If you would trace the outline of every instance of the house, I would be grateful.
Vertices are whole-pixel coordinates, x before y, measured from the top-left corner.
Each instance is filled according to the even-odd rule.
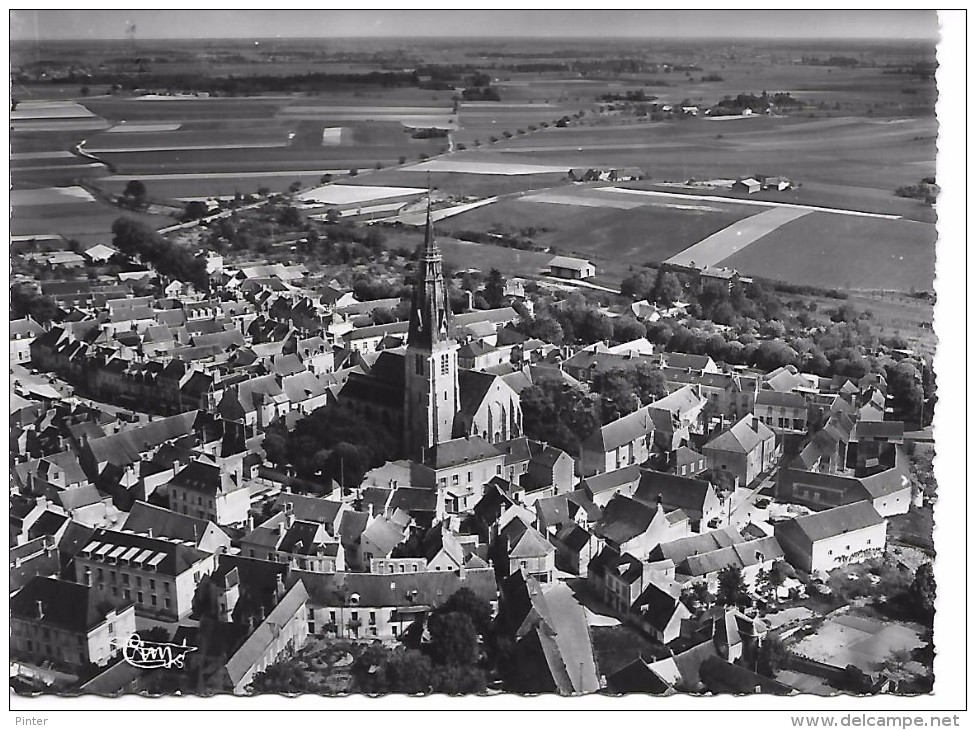
[[[762,474],[768,471],[775,465],[778,455],[775,434],[755,416],[748,414],[725,431],[711,439],[703,446],[702,451],[707,460],[709,468],[725,471],[736,478],[739,485],[745,487],[751,484]]]
[[[498,598],[494,570],[490,568],[464,568],[457,571],[422,571],[392,575],[384,574],[343,572],[331,574],[317,574],[296,570],[290,572],[285,585],[291,585],[300,580],[308,589],[308,620],[316,635],[346,638],[363,638],[396,639],[416,620],[442,604],[461,588],[467,588],[491,605],[496,605]]]
[[[245,695],[255,675],[263,671],[281,656],[299,650],[308,638],[308,594],[303,583],[299,580],[287,592],[265,618],[230,657],[224,666],[223,676],[225,689],[236,695]]]
[[[116,249],[110,246],[103,244],[97,244],[85,250],[81,254],[90,264],[95,265],[105,264],[114,256],[119,253]]]
[[[108,606],[90,586],[49,577],[36,577],[13,595],[10,601],[10,643],[11,659],[23,659],[38,665],[55,662],[81,668],[90,663],[103,666],[119,653],[125,641],[136,632],[135,608],[131,602]]]
[[[668,644],[681,636],[682,623],[693,615],[680,599],[680,590],[669,591],[658,582],[651,580],[634,602],[631,608],[632,614],[636,614],[637,623],[643,632],[662,644]]]
[[[215,568],[215,555],[181,543],[124,532],[99,529],[74,558],[76,582],[88,587],[97,601],[104,601],[118,608],[134,604],[138,614],[163,620],[176,621],[189,615],[197,582]]]
[[[727,521],[727,515],[723,515],[723,507],[711,483],[704,480],[681,476],[650,470],[643,470],[634,499],[649,505],[661,504],[667,512],[681,510],[689,519],[691,531],[700,532],[719,527],[721,523]]]
[[[774,534],[791,565],[806,572],[826,572],[852,563],[864,561],[882,554],[886,543],[887,520],[879,514],[869,501],[861,501],[777,523],[774,527]]]
[[[334,572],[345,569],[345,552],[335,528],[330,532],[322,522],[304,520],[296,517],[288,502],[284,512],[277,513],[260,525],[251,529],[240,538],[240,554],[252,558],[288,564],[297,568],[314,572]]]
[[[557,495],[571,491],[575,484],[575,461],[565,452],[553,446],[529,440],[528,444],[531,456],[520,482],[526,493],[525,502],[528,506],[538,498]]]
[[[882,517],[907,513],[912,503],[913,487],[907,469],[906,459],[902,453],[893,465],[860,474],[833,474],[787,467],[782,467],[777,474],[776,494],[778,500],[801,504],[814,510],[821,510],[868,500]]]
[[[691,433],[701,433],[701,415],[707,401],[702,395],[700,387],[691,385],[685,385],[666,396],[650,404],[647,408],[653,422],[655,448],[664,454],[674,450],[689,440]]]
[[[231,542],[230,537],[213,522],[183,514],[141,501],[135,501],[121,529],[125,531],[155,537],[165,538],[190,543],[204,552],[217,553],[230,548]]]
[[[717,592],[720,572],[729,568],[739,568],[745,584],[750,590],[754,589],[760,571],[769,571],[774,563],[785,556],[775,537],[764,537],[758,539],[739,542],[724,547],[688,555],[676,565],[676,576],[679,581],[704,582],[712,593]]]
[[[687,446],[681,446],[669,455],[667,467],[669,472],[681,476],[695,476],[706,470],[708,467],[706,456]]]
[[[549,584],[553,582],[553,576],[555,569],[556,547],[551,543],[540,533],[532,527],[527,527],[519,538],[515,540],[508,552],[509,575],[521,570],[527,575],[543,584]]]
[[[669,696],[675,694],[675,688],[666,681],[640,657],[639,657],[606,677],[606,691],[610,694],[618,695],[627,694],[645,694],[663,696]]]
[[[673,525],[662,505],[646,503],[618,494],[607,503],[600,520],[593,525],[592,532],[603,544],[608,545],[621,553],[627,552],[639,556],[646,556],[657,544],[678,537],[673,531]]]
[[[571,574],[586,577],[589,563],[599,550],[599,541],[587,530],[574,522],[567,522],[549,536],[550,542],[556,547],[555,564],[558,569]]]
[[[603,508],[616,495],[633,496],[641,479],[641,469],[639,465],[635,464],[621,468],[586,477],[581,482],[581,487],[596,506]]]
[[[598,595],[601,601],[620,615],[627,616],[638,597],[653,579],[669,579],[668,570],[673,571],[673,563],[664,564],[644,561],[627,552],[622,553],[611,546],[607,546],[591,559],[588,565],[587,581],[592,590]]]
[[[222,460],[219,464],[197,458],[177,472],[167,486],[170,507],[177,513],[211,521],[220,526],[243,525],[247,520],[250,503],[250,493],[240,471]]]
[[[757,179],[749,177],[747,178],[736,180],[731,186],[732,191],[750,194],[756,193],[762,189],[762,183]]]
[[[769,427],[778,431],[805,432],[807,428],[808,416],[808,407],[806,399],[800,393],[792,392],[778,392],[774,390],[763,389],[759,391],[755,398],[754,413],[760,421]]]
[[[699,668],[699,676],[707,691],[716,694],[768,694],[784,696],[794,694],[794,689],[776,680],[760,675],[744,666],[732,663],[716,655],[712,655],[703,661]]]
[[[655,421],[649,407],[644,407],[600,427],[584,439],[580,447],[579,470],[582,476],[587,477],[614,471],[630,466],[642,464],[648,460],[652,451],[655,426]]]
[[[548,266],[550,275],[559,278],[580,280],[590,278],[596,275],[596,268],[592,263],[587,260],[565,256],[557,256],[549,261]]]
[[[763,176],[761,180],[763,190],[772,190],[781,191],[791,189],[795,186],[792,181],[784,177],[778,176]]]
[[[520,693],[558,693],[562,695],[574,695],[596,692],[600,685],[585,610],[565,583],[558,583],[544,592],[539,582],[519,571],[503,580],[499,604],[498,627],[514,644],[512,656],[503,669],[507,686]]]
[[[25,364],[31,362],[31,345],[35,339],[46,332],[43,327],[29,316],[21,319],[9,320],[10,364]]]

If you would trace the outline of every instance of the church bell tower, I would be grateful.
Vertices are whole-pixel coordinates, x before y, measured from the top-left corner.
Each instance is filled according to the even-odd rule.
[[[459,410],[458,366],[457,354],[459,346],[451,336],[451,310],[443,274],[441,253],[434,240],[429,196],[425,236],[413,289],[405,363],[404,444],[408,457],[416,461],[424,461],[436,445],[452,439],[455,416]]]

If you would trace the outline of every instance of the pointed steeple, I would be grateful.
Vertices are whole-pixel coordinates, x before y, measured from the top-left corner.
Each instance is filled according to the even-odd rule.
[[[430,189],[428,189],[424,249],[424,259],[440,255],[439,249],[437,248],[434,236],[432,218]]]
[[[431,207],[431,196],[429,192],[428,199],[425,238],[418,262],[418,273],[414,284],[408,338],[408,345],[429,349],[436,343],[449,339],[450,319],[450,310],[446,284],[443,275],[441,252],[435,243]]]

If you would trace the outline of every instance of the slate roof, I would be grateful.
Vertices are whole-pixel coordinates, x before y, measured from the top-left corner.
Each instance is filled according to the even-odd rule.
[[[677,565],[692,555],[707,553],[747,541],[732,527],[725,527],[661,544],[651,551],[650,556],[652,560],[670,559]]]
[[[594,534],[617,544],[622,544],[645,533],[657,515],[658,510],[650,505],[619,494],[613,497],[607,504],[602,517],[593,527]]]
[[[583,481],[584,486],[594,496],[610,491],[619,489],[627,484],[636,484],[641,478],[641,467],[635,464],[611,471],[587,477]]]
[[[613,450],[638,439],[646,437],[654,431],[654,422],[649,413],[648,408],[645,407],[603,426],[588,437],[584,443],[584,448],[596,450],[605,453]]]
[[[176,577],[210,554],[196,548],[162,539],[148,537],[122,532],[97,529],[80,553],[88,555],[99,562],[106,562],[106,555],[110,558],[128,555],[126,559],[145,566],[155,567],[156,572]]]
[[[140,460],[143,450],[155,448],[165,442],[191,433],[199,411],[191,411],[169,417],[156,419],[144,425],[127,429],[102,438],[89,440],[88,445],[97,462],[108,462],[122,467]]]
[[[529,527],[523,534],[513,547],[509,554],[509,558],[534,558],[551,554],[555,552],[555,547],[535,529]]]
[[[731,566],[746,568],[765,562],[782,559],[784,555],[783,551],[775,537],[764,537],[759,539],[741,542],[718,550],[688,556],[677,567],[677,572],[692,577],[702,577]]]
[[[780,682],[758,674],[745,667],[729,662],[714,654],[703,661],[699,668],[699,677],[709,691],[718,694],[753,694],[757,693],[777,695],[789,695],[795,693],[794,689]]]
[[[710,482],[698,479],[649,470],[643,470],[638,488],[634,495],[634,499],[650,504],[655,503],[659,495],[666,509],[682,509],[690,515],[694,513],[700,515],[703,509],[704,503],[711,489]]]
[[[96,594],[85,585],[48,577],[38,577],[28,582],[10,601],[11,616],[34,620],[38,620],[38,601],[42,606],[44,623],[76,633],[86,634],[92,629],[104,622],[107,612],[100,609],[103,601],[97,600]]]
[[[470,589],[479,597],[489,602],[497,600],[497,588],[493,568],[465,570],[462,579],[457,571],[433,571],[390,575],[382,574],[343,572],[325,574],[291,570],[285,584],[289,586],[300,580],[305,584],[309,593],[309,601],[312,605],[325,607],[330,606],[349,605],[350,597],[356,593],[359,597],[359,606],[368,608],[422,606],[435,607],[443,603],[462,587]]]
[[[247,638],[241,646],[228,660],[225,667],[231,682],[235,686],[245,677],[247,672],[265,655],[269,647],[277,640],[280,631],[307,603],[308,594],[303,583],[299,580],[288,591],[260,625]]]
[[[806,408],[806,403],[805,399],[801,394],[793,392],[781,392],[763,389],[759,391],[756,397],[756,405],[801,409]]]
[[[776,525],[776,531],[798,532],[812,543],[835,536],[885,523],[885,519],[877,512],[870,502],[861,501],[785,521]]]
[[[628,694],[633,693],[648,694],[664,696],[674,694],[674,688],[643,660],[638,658],[606,677],[607,678],[606,692],[610,694]]]
[[[503,452],[480,436],[475,435],[451,440],[438,444],[435,449],[432,461],[429,465],[437,470],[501,456]]]
[[[125,522],[122,527],[123,530],[147,535],[151,529],[153,537],[164,537],[196,544],[204,535],[207,529],[212,523],[206,520],[180,514],[174,511],[142,501],[136,501],[133,505]]]
[[[764,442],[775,438],[775,434],[755,416],[749,414],[742,418],[728,429],[705,444],[704,448],[709,449],[742,454],[748,454],[761,447]]]

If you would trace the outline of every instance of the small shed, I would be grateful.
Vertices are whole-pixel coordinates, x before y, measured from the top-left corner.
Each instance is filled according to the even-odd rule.
[[[762,187],[760,181],[753,178],[744,178],[734,182],[731,187],[733,191],[739,192],[743,192],[750,194],[760,191]]]
[[[578,280],[592,277],[596,275],[596,268],[592,263],[587,260],[577,258],[562,256],[556,256],[549,263],[550,274],[553,276],[566,279],[574,279]]]

